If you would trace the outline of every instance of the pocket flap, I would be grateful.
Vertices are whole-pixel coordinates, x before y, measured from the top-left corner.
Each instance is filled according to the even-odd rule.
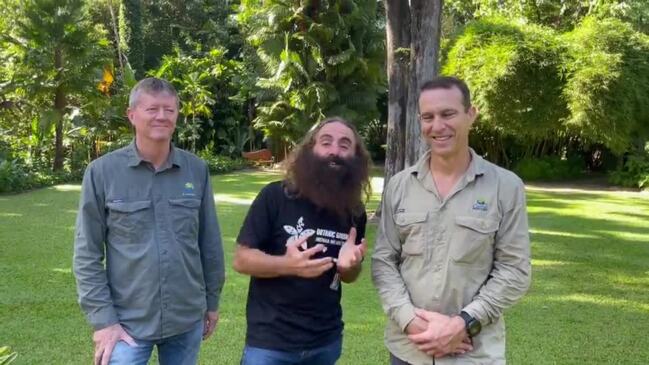
[[[481,218],[466,216],[460,216],[456,217],[455,221],[457,225],[465,227],[478,232],[487,234],[495,232],[498,230],[499,222],[493,220]]]
[[[422,223],[426,221],[428,213],[424,212],[422,213],[399,213],[394,216],[394,220],[396,224],[401,226],[405,226],[416,223]]]
[[[423,240],[409,240],[405,242],[402,246],[402,250],[404,254],[414,256],[423,254],[425,247]]]
[[[118,202],[107,202],[106,205],[108,209],[119,212],[126,213],[130,213],[149,208],[151,204],[150,199],[145,201]]]
[[[201,200],[188,198],[181,198],[177,199],[169,199],[169,203],[172,205],[181,206],[189,208],[199,208],[201,204]]]

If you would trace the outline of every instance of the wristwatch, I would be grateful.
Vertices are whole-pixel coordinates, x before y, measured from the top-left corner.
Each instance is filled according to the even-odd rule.
[[[480,333],[481,329],[481,325],[480,321],[477,320],[467,313],[463,311],[460,312],[460,317],[464,320],[465,324],[465,327],[469,337],[472,338],[476,336]]]

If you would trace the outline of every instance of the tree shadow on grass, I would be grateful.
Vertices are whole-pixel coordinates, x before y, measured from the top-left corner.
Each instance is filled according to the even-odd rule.
[[[627,225],[623,221],[611,219],[589,218],[587,211],[581,216],[565,215],[545,211],[541,213],[530,213],[530,225],[536,232],[532,234],[533,258],[533,282],[529,292],[520,303],[507,312],[508,335],[508,361],[517,364],[589,364],[599,363],[624,364],[645,364],[649,358],[649,339],[641,334],[649,324],[649,273],[647,265],[649,261],[649,228]],[[540,206],[546,207],[554,202],[544,200]],[[637,239],[627,239],[627,233],[632,233]]]
[[[607,363],[644,364],[649,357],[649,344],[646,336],[638,336],[640,329],[649,326],[649,273],[647,265],[649,261],[649,226],[638,223],[648,217],[636,211],[628,212],[614,206],[601,212],[575,209],[584,200],[633,208],[649,208],[649,203],[642,199],[618,198],[595,194],[530,192],[528,201],[530,224],[533,231],[531,238],[533,250],[533,284],[527,296],[511,310],[514,330],[525,331],[525,335],[514,337],[508,331],[509,358],[512,363],[539,363],[537,359],[547,359],[547,364]],[[627,222],[623,219],[633,217]]]

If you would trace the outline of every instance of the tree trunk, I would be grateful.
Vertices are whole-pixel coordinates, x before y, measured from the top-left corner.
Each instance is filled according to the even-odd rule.
[[[139,0],[123,0],[123,6],[124,14],[118,14],[126,19],[123,20],[128,28],[128,47],[127,58],[131,67],[134,72],[137,79],[141,79],[144,75],[144,47],[142,23],[142,2]]]
[[[385,0],[387,25],[386,29],[387,41],[387,69],[389,89],[388,106],[387,145],[384,177],[384,187],[392,176],[404,168],[405,157],[406,121],[408,104],[409,50],[411,40],[410,27],[410,11],[408,2],[400,0]]]
[[[65,112],[66,104],[65,91],[61,81],[62,77],[61,73],[63,72],[63,51],[59,48],[55,48],[55,68],[57,71],[57,78],[58,84],[55,90],[54,101],[54,108],[58,114],[55,127],[55,154],[53,164],[53,171],[60,171],[63,167],[64,158],[63,147],[63,117]]]
[[[421,141],[418,113],[418,97],[420,87],[439,73],[438,53],[440,48],[442,0],[385,0],[387,27],[387,69],[389,86],[387,144],[385,167],[385,185],[394,174],[409,166],[414,165],[428,147]]]
[[[118,54],[118,59],[120,67],[120,75],[123,79],[124,71],[123,58],[122,51],[122,47],[120,40],[120,35],[118,30],[117,21],[114,12],[112,0],[109,0],[109,8],[113,30],[115,38],[116,49]]]
[[[427,149],[426,144],[422,142],[418,112],[418,97],[421,86],[439,73],[438,55],[440,46],[442,0],[410,0],[410,17],[411,21],[410,28],[411,35],[410,72],[410,80],[408,88],[408,105],[406,121],[407,129],[405,144],[405,167],[414,165]]]

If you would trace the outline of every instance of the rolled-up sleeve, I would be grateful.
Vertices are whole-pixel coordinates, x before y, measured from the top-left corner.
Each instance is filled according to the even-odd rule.
[[[397,179],[393,178],[388,184],[383,198],[382,211],[377,237],[372,258],[372,278],[379,295],[383,309],[391,320],[395,321],[403,331],[415,316],[415,308],[412,303],[408,292],[399,270],[399,262],[401,254],[401,244],[396,226],[393,217],[392,195],[394,191],[393,186]]]
[[[499,229],[496,235],[493,269],[490,276],[474,298],[463,310],[485,324],[491,323],[501,316],[503,311],[517,302],[527,291],[531,282],[530,244],[525,194],[523,184],[519,183],[516,189],[511,206],[504,212]]]
[[[113,305],[104,264],[105,250],[106,219],[104,207],[104,195],[100,177],[95,165],[90,163],[84,174],[81,195],[76,223],[74,247],[73,268],[76,280],[79,303],[92,326],[97,330],[118,323],[118,317]]]
[[[205,164],[205,185],[200,211],[199,246],[206,290],[207,311],[218,311],[220,295],[225,280],[224,257],[223,248],[220,229],[216,212],[213,192],[211,187],[209,169]]]

